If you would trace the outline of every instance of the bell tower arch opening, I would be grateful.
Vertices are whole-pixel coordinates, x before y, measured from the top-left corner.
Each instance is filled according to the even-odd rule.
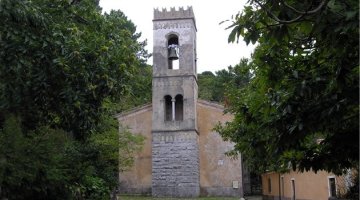
[[[184,111],[183,107],[184,103],[183,105],[183,96],[179,94],[175,97],[175,120],[178,121],[182,121],[183,119],[183,109]]]
[[[170,95],[166,95],[164,98],[165,112],[165,121],[172,121],[172,114],[173,116],[172,107],[172,97]]]
[[[172,69],[175,70],[179,69],[179,39],[177,35],[173,34],[172,34],[168,36],[168,40],[167,44],[168,48],[168,69]]]

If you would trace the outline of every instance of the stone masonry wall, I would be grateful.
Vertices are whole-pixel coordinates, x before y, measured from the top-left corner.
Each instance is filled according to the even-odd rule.
[[[199,163],[198,134],[194,131],[174,131],[172,132],[153,132],[152,161],[152,173],[153,177],[152,182],[152,195],[156,197],[196,197],[200,195],[199,181],[200,183]]]

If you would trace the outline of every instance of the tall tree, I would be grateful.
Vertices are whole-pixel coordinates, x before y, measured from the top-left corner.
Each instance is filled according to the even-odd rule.
[[[213,94],[213,88],[214,82],[216,78],[214,74],[210,71],[205,71],[200,74],[198,74],[198,82],[199,94],[198,94],[200,99],[206,99],[204,100],[214,101]]]
[[[114,109],[108,105],[118,101],[131,90],[131,81],[148,56],[143,47],[147,43],[138,41],[140,34],[136,32],[135,25],[120,11],[115,11],[102,15],[97,0],[79,0],[75,1],[61,0],[0,0],[0,178],[0,198],[17,199],[105,199],[109,197],[109,193],[116,185],[118,166],[124,168],[131,163],[131,153],[138,149],[142,138],[130,137],[127,133],[119,142],[117,122],[112,117]],[[131,152],[121,156],[128,162],[118,163],[119,148]]]
[[[251,71],[254,75],[247,88],[235,89],[228,94],[230,103],[229,111],[235,115],[233,121],[217,128],[223,138],[235,142],[235,149],[230,154],[242,153],[251,167],[260,172],[267,170],[287,170],[290,163],[293,169],[318,171],[323,170],[340,173],[345,169],[358,166],[359,156],[359,23],[359,3],[354,0],[341,1],[336,0],[301,1],[289,0],[250,0],[243,11],[233,18],[229,27],[232,31],[229,37],[229,42],[238,41],[240,36],[244,38],[245,43],[258,43],[252,58]]]
[[[238,87],[238,88],[243,87],[248,83],[250,78],[249,65],[250,64],[248,59],[241,59],[239,63],[234,66],[228,66],[228,68],[220,70],[215,72],[215,76],[211,71],[205,71],[198,75],[199,94],[199,98],[203,99],[222,103],[226,103],[226,92],[229,88]]]
[[[90,132],[97,126],[104,99],[119,99],[129,87],[130,81],[134,74],[136,67],[140,65],[139,56],[143,49],[144,44],[136,41],[140,36],[135,29],[135,25],[131,23],[121,11],[113,11],[109,14],[102,15],[96,1],[84,0],[71,4],[66,0],[56,1],[37,0],[33,1],[14,1],[4,0],[0,2],[1,10],[0,14],[1,18],[0,27],[1,38],[0,43],[1,48],[0,53],[0,118],[4,118],[6,113],[15,113],[20,116],[27,127],[33,128],[39,125],[50,125],[71,132],[78,139],[85,139]]]

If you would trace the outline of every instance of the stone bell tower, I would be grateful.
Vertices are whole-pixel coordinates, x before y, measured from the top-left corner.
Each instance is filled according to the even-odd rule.
[[[199,196],[200,191],[199,154],[197,120],[196,106],[198,93],[196,61],[196,28],[195,19],[192,7],[188,7],[187,9],[179,8],[179,11],[172,7],[169,12],[165,9],[160,10],[154,9],[153,30],[153,62],[152,103],[153,112],[152,117],[152,196],[183,197],[194,197]]]

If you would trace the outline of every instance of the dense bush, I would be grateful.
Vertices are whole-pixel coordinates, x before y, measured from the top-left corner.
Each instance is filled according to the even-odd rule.
[[[70,1],[66,0],[0,0],[0,179],[0,198],[17,199],[108,199],[110,193],[116,186],[119,167],[125,168],[132,162],[119,163],[119,157],[132,159],[132,153],[142,144],[142,139],[134,136],[127,137],[128,143],[120,143],[117,123],[112,117],[115,109],[111,106],[124,101],[134,89],[131,85],[135,74],[144,68],[147,54],[143,47],[147,43],[138,41],[140,34],[136,32],[135,25],[120,11],[112,11],[108,14],[102,14],[97,0]],[[127,150],[125,155],[119,156],[119,148]]]

